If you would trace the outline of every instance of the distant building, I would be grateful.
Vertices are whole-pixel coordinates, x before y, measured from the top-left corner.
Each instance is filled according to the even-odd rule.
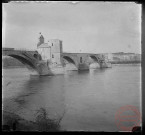
[[[119,52],[117,53],[108,53],[104,54],[106,58],[107,59],[109,59],[107,60],[113,63],[128,62],[141,62],[141,54],[129,53]]]

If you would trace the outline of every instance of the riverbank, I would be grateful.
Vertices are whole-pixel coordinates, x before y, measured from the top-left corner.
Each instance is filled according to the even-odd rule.
[[[3,111],[2,124],[2,130],[5,131],[37,131],[41,132],[46,131],[60,131],[60,122],[61,121],[57,122],[54,120],[50,119],[45,115],[47,115],[45,109],[41,108],[41,110],[39,110],[39,113],[37,117],[36,116],[36,120],[35,122],[26,120],[22,118],[18,115],[14,113],[6,111]]]

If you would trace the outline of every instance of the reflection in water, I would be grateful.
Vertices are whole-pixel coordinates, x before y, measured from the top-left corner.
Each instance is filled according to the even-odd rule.
[[[115,113],[118,108],[127,104],[135,106],[140,110],[140,65],[136,66],[130,65],[125,66],[121,65],[122,66],[113,66],[112,68],[91,70],[89,71],[68,71],[65,75],[49,76],[28,75],[31,73],[26,69],[4,69],[3,88],[3,110],[17,114],[23,118],[27,120],[36,121],[36,112],[42,108],[44,108],[51,119],[56,119],[63,117],[61,121],[61,128],[65,130],[75,130],[108,131],[119,131],[115,123],[115,119],[114,117]]]
[[[91,69],[90,68],[89,73],[93,75],[94,74],[98,73],[102,73],[106,71],[107,70],[112,69],[110,68],[107,69],[103,68],[101,69]]]

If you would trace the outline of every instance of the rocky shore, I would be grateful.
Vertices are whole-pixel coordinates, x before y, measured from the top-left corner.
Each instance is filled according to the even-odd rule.
[[[33,121],[29,121],[22,118],[18,115],[10,112],[5,111],[1,112],[3,113],[2,120],[2,130],[5,131],[37,131],[41,132],[50,131],[60,131],[60,120],[56,121],[48,118],[46,115],[47,115],[44,109],[41,109],[39,115],[37,117],[35,122]]]

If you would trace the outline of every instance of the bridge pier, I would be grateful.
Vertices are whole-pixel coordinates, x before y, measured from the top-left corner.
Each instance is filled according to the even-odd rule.
[[[83,70],[81,71],[85,70],[89,70],[89,65],[85,63],[80,63],[78,66],[78,70]]]

